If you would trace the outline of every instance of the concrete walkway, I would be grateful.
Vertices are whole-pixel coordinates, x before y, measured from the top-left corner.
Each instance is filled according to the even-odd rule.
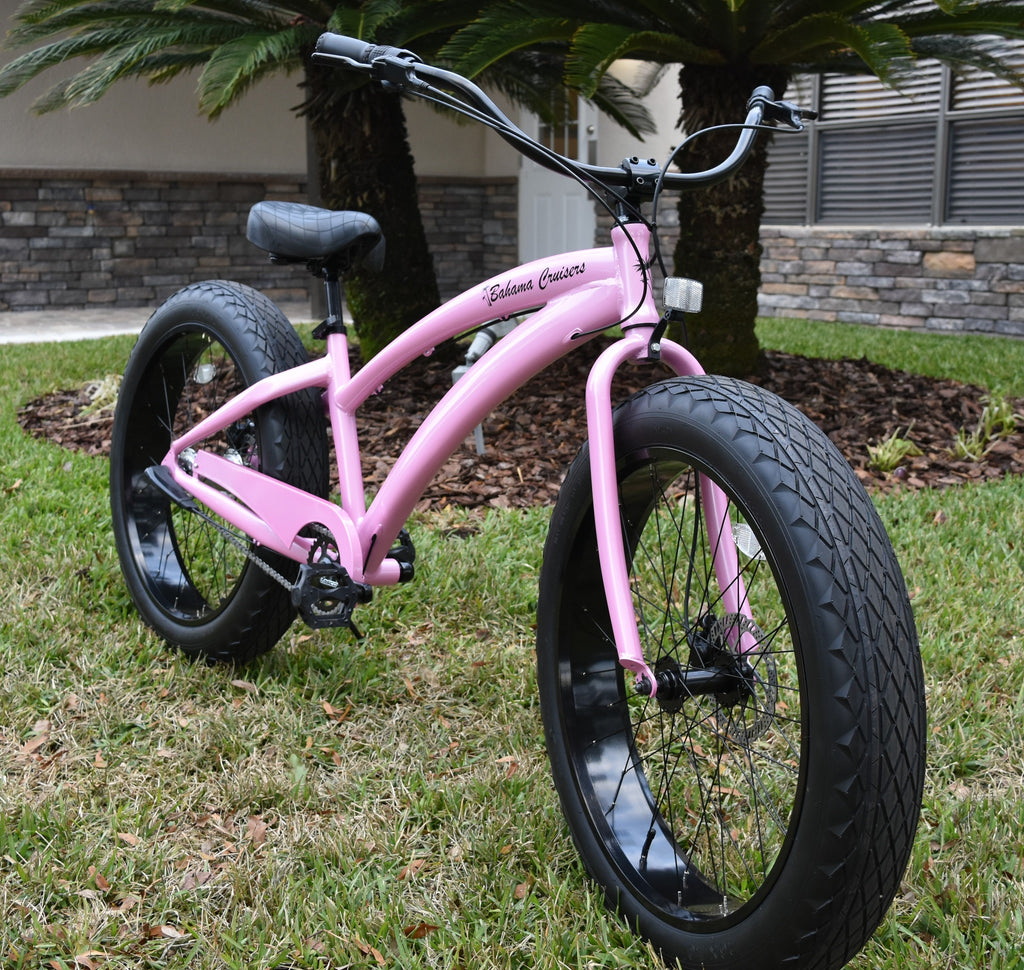
[[[0,344],[50,342],[91,339],[122,334],[138,334],[155,307],[122,308],[105,307],[86,309],[56,309],[40,311],[0,311]],[[312,320],[309,303],[282,303],[281,308],[293,323]]]

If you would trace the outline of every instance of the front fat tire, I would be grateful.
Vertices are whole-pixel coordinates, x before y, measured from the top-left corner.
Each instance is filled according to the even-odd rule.
[[[894,895],[911,851],[923,786],[925,724],[922,671],[906,588],[883,526],[858,480],[825,436],[793,408],[759,388],[721,377],[672,379],[642,391],[615,411],[615,443],[623,520],[642,641],[648,663],[681,672],[705,665],[729,670],[750,689],[656,702],[637,696],[616,661],[597,557],[587,448],[572,465],[553,513],[540,580],[537,654],[541,707],[553,776],[570,829],[587,869],[625,918],[670,961],[694,968],[842,967],[878,926]],[[723,616],[702,523],[698,473],[709,477],[728,495],[736,537],[759,644],[742,679],[727,636],[741,621]]]
[[[239,391],[265,377],[305,363],[309,357],[292,325],[272,301],[249,287],[225,281],[211,281],[186,287],[167,300],[147,322],[129,359],[120,390],[111,443],[111,505],[114,536],[126,584],[143,620],[166,640],[191,655],[243,664],[271,648],[296,617],[289,591],[208,523],[168,502],[144,477],[145,469],[162,461],[173,439]],[[317,392],[310,390],[269,403],[205,446],[321,497],[328,492],[328,454],[323,411]],[[251,551],[290,582],[298,569],[294,562],[251,546]],[[249,539],[237,536],[245,548]]]

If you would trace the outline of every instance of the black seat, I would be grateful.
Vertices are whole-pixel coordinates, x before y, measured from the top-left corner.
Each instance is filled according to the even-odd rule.
[[[379,271],[383,265],[384,239],[380,226],[372,216],[356,211],[335,211],[302,204],[276,201],[259,202],[251,208],[248,218],[246,236],[253,244],[269,253],[275,262],[301,262],[338,269],[349,269],[360,263]]]

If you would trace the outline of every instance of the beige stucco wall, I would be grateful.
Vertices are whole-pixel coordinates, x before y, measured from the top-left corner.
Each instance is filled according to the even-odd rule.
[[[41,76],[21,91],[0,100],[0,169],[184,173],[201,172],[232,174],[300,175],[306,171],[305,125],[291,110],[300,100],[297,76],[267,79],[214,123],[198,115],[194,76],[185,76],[165,85],[151,86],[143,82],[121,82],[97,103],[79,109],[40,116],[29,111],[33,101],[58,79],[57,73]],[[418,173],[422,176],[503,177],[518,173],[519,156],[493,133],[475,124],[456,124],[421,103],[407,103],[407,120]],[[650,138],[644,146],[603,117],[599,122],[599,162],[610,165],[637,151],[663,158],[672,136]],[[670,73],[651,101],[651,110],[667,132],[671,132],[677,111],[674,74]],[[6,25],[21,0],[0,0],[0,25]],[[20,52],[0,47],[0,64]]]
[[[306,171],[305,123],[291,110],[301,99],[297,76],[272,78],[263,82],[213,123],[198,114],[194,75],[161,86],[131,81],[116,84],[100,101],[87,107],[40,116],[30,112],[30,106],[60,75],[43,75],[22,90],[0,101],[0,169],[186,173],[191,172],[300,175]],[[475,125],[457,125],[421,104],[409,104],[406,112],[419,175],[502,176],[516,173],[517,161],[496,136]],[[6,24],[20,0],[0,0],[0,24]],[[0,48],[0,63],[11,59],[19,52]]]

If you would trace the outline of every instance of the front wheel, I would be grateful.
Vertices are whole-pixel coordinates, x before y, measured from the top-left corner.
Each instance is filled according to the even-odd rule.
[[[540,581],[537,655],[542,714],[554,779],[571,832],[588,871],[628,922],[670,961],[694,968],[841,967],[875,930],[895,894],[912,846],[922,796],[925,734],[923,680],[914,625],[902,575],[881,522],[862,486],[827,438],[792,407],[756,387],[720,377],[672,379],[642,391],[616,410],[615,439],[622,523],[641,642],[660,683],[656,698],[640,695],[617,661],[598,562],[587,448],[572,465],[553,513]],[[730,612],[712,562],[721,536],[709,529],[705,511],[709,482],[724,492],[745,595]]]

